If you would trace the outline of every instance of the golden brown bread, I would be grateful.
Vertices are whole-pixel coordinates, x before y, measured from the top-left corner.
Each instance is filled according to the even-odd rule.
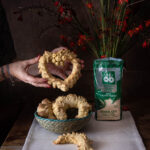
[[[43,100],[42,101],[39,105],[38,104],[37,111],[38,115],[42,117],[52,119],[56,119],[56,118],[53,113],[52,106],[52,102],[50,101],[46,98]]]
[[[80,77],[81,76],[80,71],[81,71],[80,58],[79,60],[74,52],[72,52],[66,48],[62,47],[63,48],[56,52],[52,52],[46,51],[44,52],[43,56],[40,57],[38,67],[42,77],[48,80],[48,84],[51,85],[52,85],[53,88],[58,88],[63,91],[67,91],[74,86],[74,85]],[[62,80],[53,76],[48,70],[46,66],[46,64],[51,62],[57,66],[63,66],[66,61],[71,62],[73,66],[71,74],[64,80]]]
[[[69,133],[58,136],[58,138],[54,141],[52,142],[55,144],[76,144],[78,148],[78,150],[93,150],[93,148],[91,146],[91,142],[88,138],[84,133],[78,133],[72,132],[74,133]]]
[[[52,105],[52,108],[55,115],[58,120],[63,120],[67,119],[66,109],[67,110],[69,108],[76,108],[78,109],[78,113],[75,118],[82,118],[87,116],[89,112],[92,108],[91,106],[84,97],[80,96],[78,96],[75,94],[69,94],[66,96],[59,96]]]

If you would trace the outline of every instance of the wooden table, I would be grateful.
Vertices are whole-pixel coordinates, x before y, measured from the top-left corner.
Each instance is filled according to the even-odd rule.
[[[30,107],[32,106],[26,106],[16,121],[8,135],[1,148],[0,149],[1,150],[21,150],[24,143],[29,130],[31,124],[34,116],[33,117],[34,110]],[[146,146],[147,150],[150,150],[150,110],[149,99],[142,99],[142,104],[138,101],[135,99],[134,101],[133,98],[131,102],[128,102],[128,106],[134,118],[138,129]]]

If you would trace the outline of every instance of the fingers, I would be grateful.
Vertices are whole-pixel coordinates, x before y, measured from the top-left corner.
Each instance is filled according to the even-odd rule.
[[[63,80],[67,78],[67,75],[66,77],[65,73],[59,71],[54,73],[53,74],[58,76],[63,79]]]
[[[25,82],[37,87],[51,88],[50,87],[50,85],[48,84],[46,79],[42,78],[34,77],[30,75],[26,74],[26,76],[24,76],[25,80]]]
[[[48,81],[46,79],[42,78],[34,77],[30,75],[29,74],[26,78],[27,81],[34,83],[40,83],[38,84],[42,83],[46,83]]]
[[[36,87],[51,88],[51,86],[45,83],[46,84],[42,83],[41,84],[35,83],[29,83]]]

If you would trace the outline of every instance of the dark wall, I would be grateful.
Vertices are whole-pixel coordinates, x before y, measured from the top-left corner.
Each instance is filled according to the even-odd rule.
[[[48,0],[15,0],[2,0],[2,3],[6,12],[7,17],[11,33],[13,38],[14,44],[18,59],[26,59],[31,58],[43,53],[45,49],[51,50],[62,45],[61,41],[59,37],[64,31],[52,26],[56,20],[56,17],[48,14],[44,11],[39,15],[39,9],[26,9],[20,14],[16,13],[21,6],[27,8],[31,6],[34,7],[36,6],[49,7],[53,10],[54,6],[52,2]],[[129,51],[123,58],[125,61],[126,70],[124,71],[123,84],[123,97],[126,103],[129,97],[149,97],[149,91],[150,77],[149,79],[150,72],[149,70],[150,66],[150,62],[149,58],[150,54],[149,48],[144,49],[140,46],[134,49]],[[38,101],[45,97],[52,99],[64,93],[59,90],[55,89],[45,89],[33,87],[24,83],[17,82],[15,87],[11,87],[11,85],[1,87],[1,91],[7,89],[7,93],[3,91],[3,97],[8,97],[14,101],[18,100],[25,102],[33,103],[33,100]],[[94,57],[90,55],[87,51],[78,51],[79,57],[85,60],[85,67],[83,71],[83,75],[74,88],[69,91],[78,94],[87,96],[90,100],[94,100],[93,75],[92,66]],[[80,0],[76,0],[78,1],[74,1],[74,7],[78,8],[78,14],[85,14],[80,4]],[[69,29],[65,32],[70,32],[74,30]],[[142,14],[138,19],[143,19]],[[82,18],[84,18],[84,15],[78,15]],[[52,27],[46,30],[44,30],[48,27]],[[143,7],[147,7],[146,3]]]

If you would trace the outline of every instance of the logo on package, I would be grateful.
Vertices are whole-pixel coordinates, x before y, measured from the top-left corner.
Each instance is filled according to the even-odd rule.
[[[115,84],[115,72],[113,71],[103,71],[102,74],[102,83],[105,84]]]

